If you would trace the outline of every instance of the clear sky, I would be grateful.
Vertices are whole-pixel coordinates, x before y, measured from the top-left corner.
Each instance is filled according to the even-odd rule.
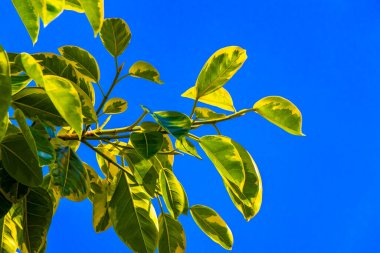
[[[208,159],[201,161],[188,156],[176,157],[175,172],[185,187],[191,204],[204,204],[212,207],[223,217],[233,231],[235,242],[232,252],[334,252],[365,253],[380,252],[380,189],[380,135],[379,131],[380,115],[379,97],[380,69],[380,2],[376,0],[284,0],[154,1],[105,1],[105,17],[122,17],[128,22],[133,34],[130,46],[121,58],[128,66],[138,60],[148,61],[158,68],[165,83],[161,86],[142,80],[127,79],[116,88],[113,94],[129,101],[129,109],[124,115],[114,117],[110,126],[129,125],[141,112],[140,103],[156,110],[176,110],[189,113],[193,101],[180,97],[181,93],[194,84],[198,74],[207,58],[219,48],[231,45],[239,45],[247,50],[248,61],[226,86],[232,95],[237,109],[249,108],[259,99],[268,95],[281,95],[293,101],[303,113],[305,138],[290,135],[256,115],[252,114],[220,125],[222,133],[233,138],[250,151],[261,171],[264,189],[262,209],[248,224],[232,204],[218,174]],[[58,47],[69,44],[81,46],[93,54],[98,60],[101,71],[101,83],[106,89],[114,75],[113,59],[103,47],[99,38],[94,39],[92,30],[84,15],[68,11],[40,32],[39,42],[33,47],[28,35],[9,0],[0,2],[0,42],[8,52],[57,52]],[[92,209],[89,201],[78,203],[62,201],[53,221],[48,238],[47,253],[74,252],[130,252],[112,230],[99,234],[94,233],[91,221]],[[181,217],[187,237],[187,253],[226,252],[214,243],[199,230],[190,217]],[[84,147],[79,153],[81,158],[96,167],[94,154]],[[212,128],[206,128],[197,135],[215,132]]]

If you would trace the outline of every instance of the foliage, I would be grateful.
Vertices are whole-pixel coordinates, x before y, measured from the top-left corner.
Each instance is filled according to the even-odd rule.
[[[224,86],[242,66],[247,58],[246,51],[238,46],[225,47],[215,52],[207,61],[202,69],[194,86],[181,95],[195,101],[190,115],[174,111],[152,111],[143,105],[141,116],[131,125],[109,130],[106,126],[112,115],[122,113],[127,110],[127,101],[110,95],[115,86],[126,78],[142,78],[158,84],[163,83],[156,68],[149,63],[142,61],[135,62],[125,74],[124,64],[118,64],[118,56],[124,52],[131,40],[131,32],[126,22],[119,18],[103,19],[103,1],[71,0],[12,0],[33,42],[37,41],[39,30],[39,18],[46,25],[55,19],[64,9],[85,13],[96,35],[100,33],[102,44],[115,60],[116,75],[107,92],[103,92],[103,86],[99,82],[100,72],[96,59],[84,49],[74,46],[64,46],[58,49],[59,53],[39,53],[30,55],[26,53],[8,53],[0,47],[0,198],[1,252],[14,252],[18,248],[24,253],[44,252],[46,248],[46,238],[52,218],[61,198],[77,201],[88,199],[93,203],[93,224],[96,232],[103,232],[112,226],[119,237],[133,251],[141,253],[154,252],[158,247],[159,253],[184,252],[186,247],[185,232],[177,217],[190,213],[201,230],[214,241],[227,249],[233,249],[233,234],[224,220],[212,208],[202,205],[190,205],[184,188],[176,176],[173,167],[174,156],[178,154],[188,154],[200,159],[198,145],[215,166],[233,203],[247,221],[253,218],[260,209],[262,197],[262,184],[258,168],[248,151],[229,137],[222,135],[216,125],[221,122],[255,112],[293,135],[301,135],[302,115],[293,103],[281,97],[272,96],[261,99],[251,108],[236,111],[232,98]],[[100,173],[82,161],[76,152],[83,145],[96,153]],[[219,134],[197,137],[191,131],[205,125],[213,125]],[[94,109],[95,99],[94,84],[98,85],[102,93],[99,107]],[[232,113],[218,113],[209,108],[198,107],[198,102],[221,108]],[[154,199],[158,201],[161,213],[158,218],[153,203]],[[143,121],[148,114],[155,122]],[[44,174],[42,169],[46,165],[50,171]],[[110,115],[105,120],[100,116],[104,114]],[[169,213],[164,211],[162,199]]]

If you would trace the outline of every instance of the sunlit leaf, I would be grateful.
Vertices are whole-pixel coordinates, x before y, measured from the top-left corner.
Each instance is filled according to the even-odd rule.
[[[149,63],[142,61],[138,61],[131,66],[129,70],[129,74],[134,77],[142,78],[156,83],[159,84],[163,84],[163,80],[160,80],[160,75],[156,68],[154,67]]]
[[[21,66],[23,66],[23,68],[26,74],[35,81],[36,85],[40,87],[44,87],[44,81],[42,69],[40,65],[33,56],[32,56],[27,53],[20,53],[16,58],[16,63],[17,63]]]
[[[241,67],[247,58],[246,51],[238,46],[230,46],[218,50],[210,57],[203,67],[197,79],[195,87],[196,87],[196,97],[197,99],[212,93],[220,88],[226,84],[232,77]]]
[[[221,114],[217,113],[210,109],[206,108],[196,107],[195,110],[196,119],[199,120],[209,120],[220,119],[226,117],[226,115],[225,114]]]
[[[12,0],[12,2],[18,13],[23,23],[26,28],[33,43],[34,45],[37,41],[40,27],[39,24],[39,17],[38,13],[33,4],[34,0]]]
[[[110,218],[108,209],[109,205],[109,202],[107,198],[109,183],[105,180],[104,179],[101,185],[102,185],[101,192],[94,194],[93,201],[93,225],[96,232],[102,232],[107,230],[112,224]]]
[[[49,229],[53,214],[53,207],[51,198],[48,192],[44,189],[40,187],[32,188],[29,193],[24,200],[24,204],[22,206],[23,210],[22,225],[22,241],[21,248],[20,248],[22,252],[39,252],[45,246],[48,229]]]
[[[129,27],[123,19],[119,18],[108,18],[104,20],[103,25],[100,32],[100,37],[103,44],[110,54],[115,57],[121,55],[124,51],[130,42],[131,38],[131,32]]]
[[[173,167],[174,161],[174,155],[172,154],[161,154],[161,153],[170,152],[174,150],[173,144],[171,139],[169,135],[164,135],[164,138],[163,143],[161,148],[160,153],[156,154],[157,159],[159,160],[162,166],[162,167],[171,169]]]
[[[194,220],[204,233],[210,237],[214,241],[219,244],[226,249],[231,250],[233,243],[233,236],[231,231],[228,226],[222,218],[212,209],[208,207],[201,205],[195,205],[190,208],[190,212]]]
[[[64,141],[66,145],[66,146],[70,147],[73,151],[77,151],[79,149],[81,142],[78,140],[66,140]],[[69,134],[74,134],[74,130],[70,127],[62,127],[59,131],[57,135],[57,136],[61,136]]]
[[[186,246],[186,239],[184,231],[182,226],[180,222],[174,219],[168,214],[163,213],[158,217],[159,225],[159,242],[158,249],[159,253],[184,253]]]
[[[258,213],[261,206],[262,198],[262,183],[259,171],[257,166],[251,156],[241,145],[234,141],[232,143],[238,151],[241,158],[243,162],[245,174],[245,181],[242,190],[231,184],[225,179],[224,182],[226,188],[233,202],[238,209],[244,216],[247,221],[248,221],[252,218]]]
[[[103,184],[102,179],[98,174],[92,167],[87,164],[83,162],[83,165],[87,172],[89,178],[90,186],[90,191],[88,197],[91,202],[95,201],[94,200],[95,194],[99,194],[103,192]]]
[[[36,87],[28,87],[23,89],[12,97],[12,105],[14,108],[18,108],[23,111],[26,116],[31,119],[36,119],[38,118],[42,120],[50,123],[56,126],[66,126],[67,122],[63,119],[46,93],[44,89]]]
[[[83,124],[82,111],[80,99],[78,93],[75,88],[70,81],[64,78],[56,76],[50,75],[44,76],[45,90],[55,107],[60,114],[66,121],[75,131],[80,137],[81,135]]]
[[[90,190],[90,184],[88,174],[81,161],[74,151],[70,150],[70,148],[67,147],[63,148],[59,148],[57,151],[57,163],[51,167],[51,174],[53,178],[53,182],[56,187],[59,187],[62,196],[67,198],[73,201],[81,201],[87,198]]]
[[[124,99],[120,98],[112,98],[108,100],[104,106],[103,111],[103,113],[108,114],[118,114],[123,112],[126,111],[128,104]]]
[[[43,177],[41,168],[40,168],[37,160],[33,153],[30,149],[28,143],[22,135],[7,135],[0,144],[0,148],[1,152],[3,165],[9,175],[15,179],[19,182],[25,185],[34,187],[40,185],[42,182]]]
[[[222,87],[207,95],[198,98],[198,101],[209,105],[215,106],[222,109],[229,111],[235,111],[232,98],[228,91]],[[192,99],[197,99],[197,96],[196,87],[192,87],[185,92],[180,96]]]
[[[146,159],[148,159],[154,155],[161,149],[163,141],[163,137],[162,133],[158,132],[150,132],[146,133],[132,133],[130,139],[131,142],[136,150],[140,155]]]
[[[49,165],[55,162],[56,156],[54,148],[50,142],[48,138],[46,130],[44,129],[37,130],[36,128],[32,127],[30,129],[36,144],[37,149],[37,153],[40,166],[47,165]]]
[[[104,0],[78,0],[78,1],[84,10],[87,17],[94,31],[95,36],[99,33],[103,23],[104,15]]]
[[[148,195],[144,192],[143,188],[133,183],[131,178],[127,178],[126,174],[120,171],[114,179],[112,183],[112,196],[110,202],[110,214],[113,226],[117,234],[123,242],[135,252],[144,253],[154,253],[157,245],[158,237],[158,223],[155,210]]]
[[[178,218],[179,215],[182,214],[185,207],[185,198],[186,196],[184,192],[181,184],[176,177],[172,171],[168,169],[164,169],[160,171],[160,185],[163,198],[168,209],[174,218]]]
[[[143,106],[143,109],[150,113],[151,116],[155,119],[158,124],[175,137],[178,138],[182,136],[187,134],[190,131],[191,127],[191,122],[190,118],[186,115],[182,113],[174,111],[165,111],[151,112],[148,108]]]
[[[117,174],[119,170],[116,166],[105,159],[100,155],[97,152],[96,157],[97,161],[100,168],[104,175],[108,178],[112,180],[113,177]],[[110,159],[116,163],[117,161],[115,155],[110,152],[107,149],[100,145],[96,148],[99,150]]]
[[[45,15],[43,15],[41,16],[45,27],[62,13],[63,10],[65,5],[65,0],[44,0]]]
[[[6,132],[8,123],[8,110],[11,100],[11,85],[10,70],[10,66],[7,54],[1,46],[0,47],[0,102],[0,141],[2,140]]]
[[[79,96],[81,103],[81,105],[82,113],[84,117],[83,121],[87,124],[96,123],[98,120],[98,118],[94,107],[90,97],[77,85],[73,83],[71,83],[76,90]]]
[[[57,209],[61,199],[61,194],[59,190],[53,185],[52,178],[51,174],[49,173],[44,177],[43,182],[41,186],[44,189],[48,192],[51,198],[53,207],[53,214],[55,213]]]
[[[200,138],[199,143],[202,148],[213,163],[220,174],[223,178],[229,181],[235,185],[240,189],[243,187],[245,180],[245,176],[244,165],[238,151],[232,142],[230,138],[223,136],[217,135],[219,136],[208,135],[210,136],[204,136]]]
[[[199,158],[197,159],[202,159],[199,155],[194,145],[184,136],[181,136],[183,137],[177,139],[175,143],[175,145],[176,149],[177,149],[192,156]]]
[[[84,11],[84,10],[81,5],[79,1],[80,0],[65,0],[65,10],[71,10],[79,13],[83,13]]]
[[[73,46],[64,46],[59,48],[59,51],[63,57],[65,57],[80,73],[88,78],[95,83],[100,81],[100,73],[98,65],[95,59],[90,53],[83,49],[79,47]]]
[[[297,107],[293,103],[286,99],[278,96],[269,96],[262,99],[255,103],[253,107],[254,111],[259,114],[265,118],[269,121],[278,126],[287,132],[294,135],[305,136],[302,132],[302,117],[301,113]]]
[[[17,251],[18,245],[17,230],[16,225],[12,218],[11,214],[7,213],[4,217],[0,219],[0,252],[5,253],[13,253]],[[2,213],[2,211],[1,210],[5,207],[2,205],[0,205],[0,213]],[[1,200],[1,195],[0,198]]]
[[[22,75],[18,76],[11,76],[11,83],[12,95],[16,94],[18,92],[27,86],[32,80],[29,76],[25,75]]]

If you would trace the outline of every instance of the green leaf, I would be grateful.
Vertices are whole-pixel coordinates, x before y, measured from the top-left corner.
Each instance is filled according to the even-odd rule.
[[[57,110],[66,121],[75,131],[79,136],[81,136],[83,124],[82,111],[81,105],[80,98],[77,91],[70,81],[64,78],[58,76],[48,75],[44,76],[45,90],[47,94],[51,100]]]
[[[207,95],[198,98],[198,101],[209,105],[215,106],[222,109],[235,112],[236,110],[234,107],[232,98],[228,91],[222,87],[218,89]],[[185,92],[180,96],[196,100],[197,98],[197,92],[196,87],[192,87]]]
[[[112,180],[113,177],[118,173],[119,169],[113,164],[109,162],[100,155],[97,152],[96,157],[97,161],[100,168],[104,175],[108,178]],[[115,155],[114,155],[105,148],[104,149],[101,145],[96,148],[109,158],[116,163],[117,161]]]
[[[50,226],[53,214],[53,206],[51,198],[48,192],[44,189],[40,187],[32,188],[29,193],[24,200],[23,205],[22,231],[22,244],[20,248],[22,252],[40,252],[43,247],[45,246],[46,242],[47,233]]]
[[[12,0],[12,2],[18,13],[32,40],[32,41],[34,45],[37,41],[40,27],[39,24],[39,18],[38,13],[34,6],[33,1],[34,0]]]
[[[176,149],[177,149],[192,156],[199,158],[197,159],[202,159],[199,155],[194,145],[184,136],[182,136],[182,137],[176,140],[175,145]]]
[[[67,122],[61,116],[50,99],[47,95],[44,89],[36,87],[29,87],[23,89],[12,97],[12,106],[19,109],[23,111],[27,118],[34,119],[40,119],[43,121],[48,122],[56,126],[66,126]]]
[[[2,157],[3,165],[9,175],[15,179],[19,182],[25,185],[33,187],[41,184],[43,178],[42,171],[38,164],[38,162],[33,153],[30,149],[28,143],[22,135],[7,135],[0,144],[0,148]]]
[[[14,222],[10,213],[9,213],[4,216],[4,217],[0,219],[0,252],[5,253],[15,253],[18,247],[17,228],[15,222]],[[4,205],[0,205],[0,211]]]
[[[156,154],[157,159],[159,160],[162,165],[162,167],[171,169],[173,167],[174,161],[174,155],[172,154]],[[174,150],[173,146],[172,141],[169,135],[164,135],[163,145],[162,146],[160,152],[170,152]]]
[[[160,172],[160,176],[159,180],[163,198],[168,209],[172,216],[177,219],[183,212],[185,208],[185,204],[188,200],[185,200],[186,196],[182,186],[172,171],[168,169],[162,169]]]
[[[12,202],[7,199],[3,194],[3,193],[0,192],[0,219],[2,219],[9,211],[12,207]],[[1,250],[1,246],[0,248]]]
[[[44,13],[46,14],[41,16],[45,27],[62,13],[65,5],[65,0],[45,0],[43,1],[45,5],[45,7],[44,5],[45,10]]]
[[[71,82],[71,83],[76,90],[79,96],[81,103],[82,113],[84,117],[83,121],[87,124],[97,123],[98,122],[98,118],[94,107],[90,97],[77,85]]]
[[[244,165],[238,151],[232,142],[230,138],[223,136],[219,136],[210,135],[208,136],[204,136],[200,138],[199,143],[202,148],[213,163],[216,168],[222,177],[232,183],[240,189],[243,187],[245,180],[245,176]]]
[[[63,147],[57,149],[57,162],[51,169],[51,173],[54,185],[60,189],[61,196],[73,201],[81,201],[87,198],[90,190],[90,183],[87,171],[84,167],[80,159],[73,150],[67,147]]]
[[[255,103],[253,107],[254,111],[272,123],[276,125],[291,134],[301,136],[305,136],[302,132],[302,117],[301,113],[297,107],[293,103],[286,99],[278,96],[269,96],[262,99]]]
[[[3,167],[3,166],[0,162],[0,189],[1,195],[7,199],[9,201],[13,203],[16,203],[24,197],[29,191],[29,187],[26,186],[18,182],[9,175]],[[8,206],[3,204],[2,204],[1,206]]]
[[[228,226],[222,218],[212,209],[208,207],[201,205],[195,205],[191,207],[190,212],[194,220],[204,233],[210,237],[214,241],[220,245],[224,248],[230,250],[232,249],[233,241],[233,236],[231,231]]]
[[[65,10],[71,10],[79,13],[83,13],[84,11],[84,10],[81,5],[79,1],[80,0],[65,0]]]
[[[94,36],[95,36],[99,33],[103,23],[104,15],[104,1],[102,0],[78,0],[78,1],[84,10],[87,17],[94,31]]]
[[[123,112],[126,111],[128,104],[124,99],[120,98],[112,98],[108,100],[104,106],[103,111],[103,113],[108,114],[118,114]]]
[[[146,159],[148,159],[155,155],[158,151],[159,152],[162,146],[163,141],[163,137],[162,133],[156,132],[150,132],[146,133],[132,133],[130,139],[131,142],[134,147],[139,154]]]
[[[40,65],[33,56],[32,56],[27,53],[22,53],[17,56],[15,61],[21,66],[23,66],[23,68],[26,74],[36,82],[37,86],[42,87],[44,87],[44,81],[42,69]]]
[[[31,127],[30,129],[36,144],[38,157],[39,162],[40,166],[47,165],[54,163],[56,158],[56,154],[54,148],[50,142],[46,131],[45,129],[42,130]]]
[[[41,187],[46,190],[49,194],[51,198],[53,206],[53,214],[55,213],[57,209],[61,199],[61,194],[57,188],[55,187],[54,186],[52,182],[52,177],[50,173],[45,176],[42,184]]]
[[[155,193],[157,182],[159,175],[151,160],[147,160],[137,153],[136,149],[129,149],[124,152],[124,158],[127,162],[127,164],[131,167],[137,182],[144,187],[145,191],[152,197],[155,197]]]
[[[63,57],[64,57],[76,68],[78,72],[90,79],[91,81],[96,83],[99,82],[100,78],[100,73],[98,65],[95,59],[90,53],[83,49],[79,47],[73,46],[64,46],[59,48],[59,51]]]
[[[151,112],[148,108],[143,106],[143,109],[150,113],[151,116],[155,119],[158,124],[175,137],[178,138],[182,136],[187,134],[191,129],[191,122],[190,118],[186,115],[182,113],[174,111],[167,111]]]
[[[262,201],[262,183],[259,171],[257,166],[251,156],[241,145],[234,141],[232,143],[238,151],[241,158],[243,162],[245,174],[246,178],[242,190],[231,184],[225,179],[224,182],[226,188],[233,202],[238,209],[244,216],[247,221],[254,217],[259,211]]]
[[[10,70],[10,66],[7,53],[4,50],[0,45],[0,95],[1,93],[0,100],[0,141],[2,140],[6,132],[8,123],[8,110],[11,100],[11,85]]]
[[[159,244],[158,249],[159,253],[184,253],[186,246],[186,239],[184,231],[182,226],[180,222],[174,219],[168,214],[163,213],[158,217],[159,225]]]
[[[142,61],[138,61],[131,66],[129,70],[129,74],[134,77],[141,78],[154,82],[158,84],[163,84],[163,81],[160,80],[160,75],[156,68],[154,67],[149,63]]]
[[[247,58],[246,51],[238,46],[230,46],[218,50],[210,57],[203,67],[198,77],[195,85],[197,92],[196,99],[197,99],[212,93],[220,88],[226,84],[232,77],[241,67]]]
[[[29,76],[25,75],[20,75],[18,76],[11,76],[11,87],[12,91],[11,94],[13,95],[15,94],[27,86],[32,80]]]
[[[33,136],[31,131],[27,123],[24,115],[21,110],[17,109],[14,113],[14,117],[15,117],[23,135],[30,149],[36,158],[37,160],[38,158],[38,153],[36,143]],[[38,165],[43,166],[40,161]]]
[[[108,209],[109,205],[109,202],[107,198],[108,190],[109,185],[107,180],[103,180],[102,184],[101,192],[94,194],[93,201],[93,224],[94,228],[97,233],[105,231],[112,226],[112,224],[110,218]]]
[[[100,37],[104,46],[112,56],[116,57],[122,54],[126,48],[129,44],[131,39],[131,32],[129,27],[123,19],[119,18],[108,18],[104,20],[103,25],[100,32]]]
[[[98,174],[92,167],[87,164],[83,162],[83,165],[87,172],[89,178],[90,186],[90,191],[88,197],[91,202],[95,201],[94,200],[95,194],[102,193],[103,191],[103,184],[102,180]]]
[[[196,119],[199,120],[209,120],[220,119],[226,117],[226,115],[225,114],[221,114],[217,113],[214,111],[210,109],[206,108],[196,107],[195,110]]]
[[[139,185],[133,183],[132,178],[127,178],[126,174],[120,171],[114,179],[111,186],[113,194],[112,195],[109,208],[111,218],[115,231],[122,241],[135,252],[144,253],[154,253],[158,239],[158,223],[155,210],[151,202],[149,197]],[[130,186],[129,183],[134,185]]]

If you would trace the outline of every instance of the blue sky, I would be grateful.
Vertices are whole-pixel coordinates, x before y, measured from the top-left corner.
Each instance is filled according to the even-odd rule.
[[[241,143],[253,156],[260,169],[264,187],[262,208],[257,217],[247,223],[232,204],[215,169],[207,159],[200,161],[191,157],[176,157],[175,173],[182,182],[189,196],[190,204],[204,204],[212,207],[223,217],[233,231],[235,242],[232,252],[380,252],[379,236],[380,222],[379,182],[380,178],[380,135],[378,130],[380,121],[379,93],[380,71],[380,2],[373,0],[258,1],[254,0],[214,1],[115,1],[105,1],[105,17],[122,17],[128,22],[133,34],[130,46],[121,58],[128,66],[138,60],[148,61],[158,68],[165,83],[161,86],[141,80],[127,79],[116,88],[113,95],[125,98],[129,103],[128,113],[113,118],[110,126],[129,125],[141,112],[140,103],[156,110],[176,110],[189,113],[193,101],[180,97],[181,93],[194,84],[198,74],[207,58],[219,48],[231,45],[239,45],[247,50],[248,59],[243,67],[226,86],[232,95],[237,109],[249,108],[259,99],[268,95],[281,95],[293,101],[303,113],[305,138],[290,135],[254,114],[219,125],[222,133]],[[84,47],[97,58],[101,69],[101,84],[107,88],[114,75],[113,60],[98,39],[94,39],[92,30],[84,15],[66,12],[41,32],[38,43],[33,46],[9,0],[0,2],[0,17],[2,21],[0,32],[0,43],[8,52],[57,52],[58,47],[70,44]],[[91,222],[92,208],[89,201],[78,203],[62,201],[54,219],[49,235],[47,252],[130,252],[111,230],[98,235],[94,232]],[[190,217],[182,217],[187,238],[187,252],[226,252],[214,243],[199,230]],[[96,167],[94,154],[83,147],[79,154],[81,158]],[[198,135],[215,132],[212,128],[205,127]]]

